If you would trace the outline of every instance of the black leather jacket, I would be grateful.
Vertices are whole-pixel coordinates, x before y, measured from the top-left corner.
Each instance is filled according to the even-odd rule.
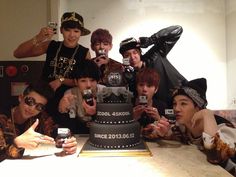
[[[172,105],[171,94],[171,93],[175,87],[179,86],[183,80],[186,80],[167,59],[167,55],[176,43],[180,37],[183,31],[182,27],[180,26],[171,26],[161,30],[154,34],[150,37],[140,37],[140,44],[141,48],[145,48],[151,45],[153,45],[143,56],[142,54],[142,59],[145,63],[145,67],[155,68],[156,70],[160,75],[160,82],[159,89],[156,95],[156,98],[161,100],[165,102],[170,106]]]

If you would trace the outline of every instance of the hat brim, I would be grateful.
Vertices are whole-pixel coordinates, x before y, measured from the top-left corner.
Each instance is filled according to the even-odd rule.
[[[128,43],[120,47],[119,51],[123,56],[124,52],[126,52],[128,50],[132,49],[136,49],[141,50],[140,45],[136,42],[131,42],[129,43]]]
[[[87,35],[91,33],[91,31],[85,28],[81,28],[81,36],[83,36]]]

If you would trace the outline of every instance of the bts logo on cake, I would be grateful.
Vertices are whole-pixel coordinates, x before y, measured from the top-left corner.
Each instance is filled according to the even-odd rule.
[[[118,72],[113,72],[109,73],[108,77],[108,81],[109,85],[114,86],[121,86],[122,80],[122,75]]]

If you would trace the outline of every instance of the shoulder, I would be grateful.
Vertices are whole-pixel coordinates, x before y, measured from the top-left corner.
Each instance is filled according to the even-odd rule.
[[[109,64],[108,62],[109,69],[110,67],[113,68],[121,68],[123,66],[122,63],[119,62],[113,59],[109,58]]]
[[[84,45],[79,44],[79,48],[80,50],[89,51],[89,48],[82,46]]]
[[[4,114],[0,114],[0,126],[4,126],[5,127],[7,123],[7,121],[10,119]]]
[[[58,49],[61,43],[60,41],[51,40],[48,45],[47,50],[48,51],[50,51]]]

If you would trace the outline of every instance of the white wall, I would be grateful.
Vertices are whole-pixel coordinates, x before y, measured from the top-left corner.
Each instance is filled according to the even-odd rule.
[[[1,23],[0,32],[1,36],[0,49],[0,60],[10,60],[14,59],[13,54],[14,49],[22,42],[33,37],[34,35],[38,33],[41,27],[47,25],[47,21],[49,20],[49,15],[50,7],[47,0],[25,0],[21,1],[11,0],[0,0],[0,19]],[[42,59],[45,57],[38,57],[35,59]]]
[[[62,14],[66,11],[75,11],[81,14],[84,18],[86,27],[92,31],[100,27],[109,29],[114,38],[113,44],[114,46],[111,52],[111,57],[121,62],[121,56],[118,51],[120,41],[128,37],[149,36],[164,27],[177,24],[182,26],[184,30],[183,34],[168,56],[170,62],[189,80],[199,77],[206,77],[208,81],[208,87],[207,96],[209,103],[209,108],[214,109],[222,109],[236,107],[232,104],[232,98],[236,97],[235,91],[236,83],[234,77],[235,73],[233,67],[236,66],[235,59],[236,52],[235,37],[234,33],[235,29],[235,9],[236,5],[234,0],[145,0],[74,0],[67,1],[63,0],[26,0],[22,1],[8,0],[1,0],[0,5],[0,18],[3,23],[0,29],[4,43],[0,43],[0,60],[18,60],[13,58],[12,52],[20,42],[29,39],[39,32],[40,28],[47,25],[48,20],[59,21]],[[90,35],[81,37],[81,44],[90,47]],[[44,56],[35,58],[39,60],[44,60]],[[228,49],[226,51],[226,44]]]
[[[227,0],[226,3],[227,10],[226,17],[227,21],[226,22],[226,26],[227,32],[226,30],[227,48],[227,77],[228,89],[227,87],[228,93],[228,98],[227,96],[228,104],[228,108],[236,108],[236,79],[235,75],[236,57],[236,12],[236,1],[234,0]]]
[[[206,77],[208,81],[208,86],[207,97],[209,101],[209,108],[215,109],[220,108],[225,108],[228,106],[227,99],[226,64],[226,49],[225,26],[225,0],[173,0],[169,1],[161,0],[101,0],[97,1],[87,0],[69,0],[67,6],[69,11],[75,11],[81,14],[84,18],[86,27],[93,31],[100,27],[109,29],[114,38],[113,44],[114,46],[111,52],[111,57],[121,62],[121,56],[118,51],[120,41],[131,36],[135,37],[144,36],[149,36],[164,27],[177,24],[182,26],[185,31],[179,41],[169,54],[168,57],[171,63],[189,80],[199,77]],[[90,36],[86,36],[80,39],[82,44],[89,46],[89,42]]]

